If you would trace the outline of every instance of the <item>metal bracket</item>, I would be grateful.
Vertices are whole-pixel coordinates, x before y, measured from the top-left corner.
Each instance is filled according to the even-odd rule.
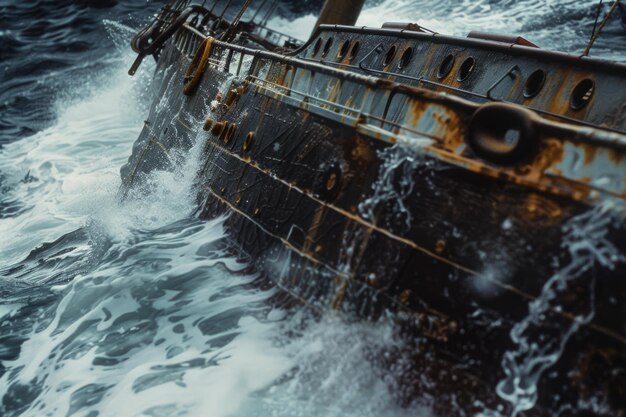
[[[494,101],[503,101],[502,99],[498,99],[493,97],[491,94],[494,89],[507,77],[510,76],[512,80],[516,80],[514,79],[518,77],[515,74],[516,71],[521,73],[521,71],[518,65],[513,65],[509,70],[491,85],[488,89],[486,93],[486,97]]]

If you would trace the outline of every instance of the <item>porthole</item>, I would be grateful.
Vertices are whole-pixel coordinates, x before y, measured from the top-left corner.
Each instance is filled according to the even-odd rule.
[[[312,56],[316,56],[318,53],[321,47],[322,39],[320,38],[318,38],[314,45]]]
[[[324,49],[322,55],[322,57],[325,57],[327,55],[331,48],[333,43],[333,38],[331,37],[329,38],[328,38],[325,44]]]
[[[337,54],[337,58],[339,59],[343,59],[347,54],[349,50],[350,46],[350,40],[347,40],[343,42],[343,43]]]
[[[475,67],[475,63],[476,63],[475,59],[473,57],[469,57],[464,60],[459,69],[457,76],[457,80],[461,82],[467,79],[471,74]]]
[[[357,55],[359,50],[360,44],[359,40],[358,42],[357,40],[352,46],[351,50],[350,51],[349,59],[352,61]]]
[[[407,48],[406,48],[401,57],[398,64],[398,69],[402,69],[407,67],[411,61],[414,53],[414,49],[413,47],[409,47]]]
[[[546,76],[545,71],[538,69],[531,74],[528,78],[525,84],[523,94],[525,98],[531,98],[536,96],[541,90],[545,82]]]
[[[437,78],[441,79],[447,76],[450,72],[454,64],[454,57],[451,53],[444,58],[438,69]]]
[[[570,107],[574,110],[579,110],[585,107],[590,101],[594,93],[595,88],[595,84],[593,80],[589,79],[584,79],[578,83],[572,92],[570,102]]]
[[[396,53],[396,46],[394,45],[392,45],[389,49],[385,57],[384,64],[384,66],[386,66],[390,64],[394,57]]]

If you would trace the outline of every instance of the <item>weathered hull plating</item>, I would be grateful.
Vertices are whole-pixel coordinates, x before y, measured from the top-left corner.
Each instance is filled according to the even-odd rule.
[[[196,91],[187,97],[182,91],[186,70],[201,39],[189,28],[161,52],[155,84],[157,98],[127,165],[122,170],[126,193],[153,169],[170,169],[174,151],[188,150],[200,140],[203,147],[198,178],[199,216],[209,218],[228,212],[227,223],[239,245],[277,285],[316,308],[344,310],[362,317],[378,317],[383,311],[393,311],[421,338],[406,395],[436,398],[430,405],[438,415],[474,415],[486,408],[510,410],[511,405],[497,396],[494,388],[505,376],[501,358],[519,348],[509,337],[514,326],[528,318],[529,302],[545,297],[546,283],[557,274],[571,275],[544,319],[553,330],[538,333],[566,341],[563,351],[538,384],[539,404],[524,415],[556,415],[570,406],[572,415],[624,415],[626,408],[626,318],[624,267],[616,258],[608,266],[584,251],[571,250],[571,228],[600,200],[613,199],[618,207],[624,196],[624,106],[590,106],[583,113],[561,111],[588,124],[602,119],[610,130],[600,131],[561,119],[531,115],[540,139],[536,156],[525,156],[519,164],[502,165],[485,162],[467,150],[464,140],[479,103],[441,92],[448,87],[421,88],[423,80],[401,85],[370,76],[371,72],[343,62],[352,72],[340,78],[310,60],[297,67],[288,58],[256,57],[246,78],[234,79],[225,72],[240,72],[244,48],[219,45]],[[618,208],[598,214],[612,219],[602,237],[618,250],[626,248],[622,225],[623,209]],[[454,44],[428,50],[433,44],[419,43],[416,55],[425,60],[422,68],[438,68],[434,62],[461,47]],[[534,106],[547,112],[569,104],[565,93],[537,101]],[[585,64],[558,87],[564,92],[591,73]],[[521,62],[494,61],[494,65],[523,68],[542,57],[513,56]],[[484,91],[489,84],[502,87],[498,82],[475,78],[469,90]],[[297,55],[315,60],[315,36]],[[608,68],[594,69],[609,74],[596,84],[624,81]],[[361,49],[383,40],[363,38]],[[581,328],[564,337],[560,329]],[[477,57],[488,62],[493,51]],[[320,39],[332,32],[327,29],[318,32]],[[624,103],[625,90],[614,95]],[[516,90],[508,85],[500,92]],[[528,100],[520,96],[509,101]]]

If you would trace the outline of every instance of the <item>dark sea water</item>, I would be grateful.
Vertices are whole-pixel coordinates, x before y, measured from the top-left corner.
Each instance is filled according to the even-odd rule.
[[[155,173],[156,191],[123,204],[118,202],[119,169],[126,159],[147,115],[149,81],[154,64],[145,64],[134,79],[125,74],[134,57],[128,45],[130,38],[162,4],[146,0],[0,1],[0,416],[247,416],[429,416],[428,401],[400,406],[388,383],[403,366],[386,369],[370,358],[411,341],[393,339],[394,321],[350,323],[331,315],[313,320],[305,307],[287,308],[268,302],[276,297],[276,290],[259,288],[253,268],[228,256],[220,249],[229,238],[220,219],[202,223],[192,216],[195,161],[191,158],[176,171]],[[383,21],[414,20],[438,32],[462,35],[471,30],[518,33],[545,47],[579,54],[584,49],[593,25],[596,1],[482,0],[439,1],[381,0],[367,4],[358,24],[377,26]],[[269,20],[274,27],[302,38],[309,34],[318,2],[284,2],[281,16]],[[626,58],[626,30],[613,18],[591,54],[620,61]]]

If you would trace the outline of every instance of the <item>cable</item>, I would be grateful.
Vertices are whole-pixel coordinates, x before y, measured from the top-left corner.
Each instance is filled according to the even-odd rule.
[[[252,0],[246,0],[246,1],[239,11],[235,18],[233,20],[224,37],[224,39],[230,39],[230,37],[234,35],[235,30],[241,18],[250,4],[251,4]]]
[[[588,44],[585,50],[581,56],[588,56],[590,50],[600,34],[600,33],[608,21],[613,12],[616,10],[621,0],[616,0],[596,31],[595,30],[595,23],[594,26],[594,31]],[[600,12],[600,7],[603,1],[601,0],[598,9],[596,17],[596,23]]]
[[[221,19],[223,18],[225,13],[230,6],[232,2],[232,0],[228,0],[228,1],[221,14],[219,17],[219,19]]]
[[[263,2],[255,12],[255,13],[250,21],[251,22],[253,23],[259,13],[263,8],[267,2],[269,0],[263,0]]]
[[[267,13],[263,19],[260,24],[260,26],[265,27],[269,19],[278,5],[278,1],[276,0],[274,0],[274,1]]]

